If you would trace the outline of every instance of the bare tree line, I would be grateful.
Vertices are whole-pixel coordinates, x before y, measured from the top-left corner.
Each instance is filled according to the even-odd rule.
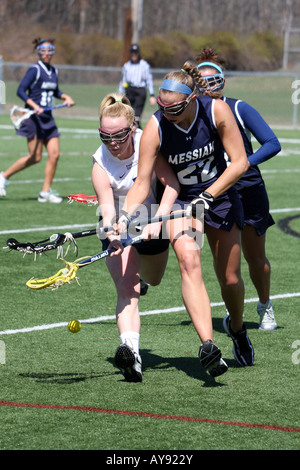
[[[285,28],[289,21],[293,21],[295,27],[300,28],[300,0],[208,0],[156,0],[143,0],[143,8],[142,37],[163,34],[175,29],[188,33],[199,35],[216,30],[223,31],[232,31],[237,33],[250,34],[256,31],[271,30],[282,36]],[[39,24],[52,29],[54,33],[62,30],[80,34],[91,32],[100,32],[104,36],[119,39],[124,39],[125,14],[127,9],[131,7],[131,0],[53,0],[49,3],[42,0],[0,0],[0,20],[1,28],[6,25],[21,24],[23,20],[28,19],[33,24]]]

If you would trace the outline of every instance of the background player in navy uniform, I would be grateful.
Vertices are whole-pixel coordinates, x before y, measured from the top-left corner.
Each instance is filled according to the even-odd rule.
[[[211,47],[205,47],[197,58],[198,67],[207,82],[207,94],[214,98],[222,98],[230,107],[235,117],[243,138],[248,159],[251,166],[235,185],[238,190],[244,209],[244,227],[242,233],[242,249],[249,268],[249,274],[258,294],[259,300],[257,311],[260,316],[259,330],[273,330],[277,327],[273,306],[270,300],[270,285],[271,267],[265,252],[266,230],[275,223],[269,212],[269,200],[263,179],[257,165],[276,155],[282,149],[275,134],[257,111],[248,104],[240,100],[224,97],[222,92],[225,82],[223,71],[223,61]],[[262,146],[254,153],[251,142],[251,133]]]
[[[153,78],[150,66],[140,55],[140,47],[136,44],[132,44],[130,47],[130,60],[123,65],[121,80],[119,86],[119,93],[127,96],[135,112],[135,119],[140,128],[141,126],[141,116],[145,105],[147,94],[147,88],[150,95],[150,104],[155,107],[156,101],[154,94]]]
[[[0,174],[0,196],[6,196],[6,188],[9,178],[16,173],[32,165],[41,161],[42,155],[43,145],[47,148],[48,158],[46,163],[43,186],[38,198],[38,202],[45,202],[58,203],[62,202],[62,198],[55,194],[51,188],[59,157],[59,133],[51,111],[43,111],[43,108],[52,106],[52,98],[64,99],[64,103],[70,106],[75,104],[71,97],[59,90],[58,83],[58,71],[50,63],[55,52],[54,39],[42,39],[38,38],[33,41],[39,57],[38,63],[30,67],[19,86],[16,94],[26,103],[26,107],[38,111],[28,119],[24,121],[17,133],[18,134],[27,138],[28,148],[29,154],[19,159],[5,171]]]
[[[175,203],[193,213],[200,202],[205,204],[205,229],[214,258],[214,262],[226,306],[230,314],[231,324],[234,331],[234,354],[239,364],[245,366],[253,364],[254,352],[243,321],[244,286],[240,270],[241,247],[240,242],[240,232],[243,224],[242,207],[237,191],[231,187],[249,167],[242,139],[234,118],[227,104],[220,100],[214,100],[207,96],[197,97],[197,88],[204,84],[196,65],[186,61],[181,71],[167,74],[161,86],[157,101],[160,109],[156,112],[145,127],[141,140],[138,176],[133,186],[128,192],[123,209],[131,214],[137,205],[143,202],[149,191],[150,178],[158,150],[168,160],[180,183],[180,192]],[[182,294],[186,308],[202,343],[199,352],[200,361],[205,364],[204,356],[214,358],[220,357],[220,349],[212,343],[213,337],[210,303],[203,280],[200,255],[202,246],[187,233],[178,234],[177,221],[172,221],[170,225],[170,240],[179,262],[182,282]],[[224,156],[224,147],[232,164],[227,168]],[[223,365],[215,363],[216,373],[224,373]],[[120,230],[122,226],[120,218]]]

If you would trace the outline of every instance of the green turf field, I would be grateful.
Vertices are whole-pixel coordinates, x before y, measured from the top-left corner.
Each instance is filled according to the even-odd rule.
[[[259,332],[255,292],[243,261],[243,272],[245,284],[245,320],[255,351],[255,366],[243,369],[237,365],[232,354],[232,342],[223,331],[222,322],[225,313],[207,242],[203,250],[203,270],[212,305],[215,340],[230,368],[226,374],[214,380],[202,370],[197,358],[199,341],[182,303],[178,266],[172,251],[165,276],[160,286],[149,288],[147,295],[141,298],[142,325],[140,346],[143,363],[143,380],[142,384],[126,383],[113,364],[114,353],[119,341],[114,315],[116,294],[103,260],[78,271],[80,287],[75,281],[56,290],[31,291],[24,284],[32,277],[49,277],[64,265],[53,251],[36,259],[3,249],[9,236],[22,241],[39,241],[55,232],[77,231],[88,226],[94,228],[97,221],[96,208],[65,201],[59,206],[38,204],[37,198],[42,182],[45,161],[13,177],[7,189],[7,197],[0,200],[0,263],[1,269],[0,382],[1,450],[188,450],[190,454],[197,450],[298,450],[300,426],[299,404],[300,342],[299,312],[300,308],[299,270],[300,200],[299,171],[300,139],[299,132],[281,130],[276,133],[282,142],[282,153],[261,166],[276,224],[268,230],[267,252],[272,268],[272,295],[278,329],[272,332]],[[63,119],[60,113],[57,122],[61,130],[61,156],[53,188],[65,196],[70,193],[94,194],[91,183],[91,156],[100,144],[97,132],[97,121]],[[0,170],[4,169],[27,151],[25,140],[15,136],[7,116],[0,116]],[[79,256],[91,255],[102,250],[96,236],[78,240]],[[67,321],[77,319],[82,321],[81,331],[75,335],[67,330]],[[73,261],[76,257],[71,247],[66,259]],[[279,221],[284,221],[285,232],[279,228]]]

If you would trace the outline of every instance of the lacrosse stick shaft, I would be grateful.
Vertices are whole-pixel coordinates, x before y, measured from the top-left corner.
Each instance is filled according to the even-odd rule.
[[[23,243],[19,242],[15,239],[9,238],[6,243],[9,248],[15,250],[25,252],[29,254],[37,253],[39,254],[56,249],[61,246],[69,240],[70,240],[65,234],[55,233],[48,238],[42,241],[30,243],[31,242]],[[137,227],[153,223],[166,221],[184,217],[186,213],[183,211],[147,219],[135,220],[130,223],[128,227]],[[69,234],[75,239],[90,236],[97,234],[100,235],[115,229],[112,225],[107,227],[102,227],[98,229],[90,229]]]
[[[127,228],[134,227],[160,222],[162,222],[175,219],[184,217],[186,215],[186,211],[178,211],[180,212],[175,212],[171,214],[164,215],[151,218],[138,220],[134,220],[129,223]],[[114,226],[106,226],[108,227],[103,227],[99,228],[98,232],[99,234],[114,230]]]
[[[82,267],[97,261],[104,258],[108,256],[112,253],[116,251],[114,248],[112,248],[103,251],[90,257],[91,258],[86,258],[84,259],[78,263],[79,267]],[[144,236],[145,235],[141,234],[123,243],[123,246],[126,247],[132,245],[139,242],[139,241],[143,240]]]
[[[51,107],[47,107],[43,108],[45,112],[46,111],[47,111],[61,108],[69,106],[66,104],[62,104],[60,105],[56,105]]]
[[[43,240],[36,242],[24,242],[26,243],[19,242],[15,239],[11,238],[6,241],[7,246],[11,249],[19,251],[27,251],[27,253],[41,253],[52,250],[56,249],[68,241],[68,237],[64,234],[56,233]],[[96,229],[83,230],[85,231],[70,234],[74,239],[87,236],[94,235],[97,233]]]
[[[94,235],[97,233],[97,229],[88,229],[90,230],[85,230],[80,232],[76,232],[71,234],[74,239]]]

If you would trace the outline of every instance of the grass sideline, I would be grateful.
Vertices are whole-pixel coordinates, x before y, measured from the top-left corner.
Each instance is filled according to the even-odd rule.
[[[299,215],[299,163],[300,143],[292,143],[291,139],[300,139],[297,133],[281,130],[276,133],[282,141],[282,154],[261,166],[276,224],[267,231],[267,250],[272,268],[272,292],[279,328],[273,332],[259,332],[256,308],[256,293],[249,279],[246,264],[242,265],[246,291],[245,320],[255,351],[255,365],[250,368],[240,368],[233,359],[231,342],[222,329],[224,310],[207,243],[203,251],[203,267],[207,288],[211,299],[215,339],[230,367],[228,373],[214,381],[201,370],[197,357],[199,341],[182,304],[179,273],[175,257],[171,251],[167,271],[160,286],[150,289],[140,302],[142,317],[141,351],[143,360],[144,379],[142,384],[127,384],[113,365],[113,355],[119,341],[114,318],[115,290],[102,260],[79,272],[80,287],[74,282],[55,291],[31,291],[24,286],[30,277],[50,276],[62,266],[54,252],[37,259],[5,250],[1,250],[1,318],[0,339],[5,345],[5,364],[0,364],[1,380],[0,398],[1,424],[0,449],[5,450],[190,450],[298,450],[300,422],[298,405],[299,361],[299,237],[279,229],[278,222],[284,219],[294,234],[300,234],[300,220],[287,218]],[[60,206],[38,204],[36,200],[43,175],[43,162],[13,177],[6,198],[0,200],[0,245],[5,246],[6,239],[13,235],[22,241],[42,239],[62,226],[96,225],[96,208],[64,201]],[[94,122],[58,118],[58,124],[62,130],[61,157],[53,188],[65,196],[72,192],[93,193],[90,178],[92,154],[100,144],[97,133],[80,134],[71,127],[94,130]],[[14,130],[0,129],[0,171],[25,152],[25,140],[14,136]],[[90,255],[99,251],[101,246],[95,237],[79,240],[79,256]],[[83,321],[80,333],[70,334],[65,324],[75,317]],[[8,330],[17,330],[32,327],[28,332],[1,334]],[[9,124],[7,116],[0,116],[0,126]],[[74,253],[70,250],[67,259],[74,260]],[[51,325],[48,329],[34,328],[43,325]]]

